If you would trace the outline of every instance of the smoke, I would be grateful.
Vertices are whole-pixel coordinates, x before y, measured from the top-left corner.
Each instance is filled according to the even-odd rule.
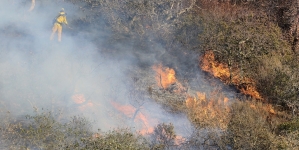
[[[79,10],[71,4],[63,2],[46,1],[41,4],[37,1],[34,10],[29,12],[30,4],[25,2],[13,1],[0,1],[0,14],[1,18],[0,27],[1,32],[0,37],[1,52],[0,50],[0,100],[2,112],[9,111],[16,116],[20,116],[33,113],[34,108],[38,111],[47,110],[55,112],[61,111],[66,115],[82,115],[94,121],[95,128],[106,130],[118,127],[135,127],[141,129],[132,120],[133,116],[127,116],[122,119],[118,118],[118,110],[111,105],[111,102],[116,102],[122,105],[130,105],[140,109],[136,112],[153,119],[148,125],[153,126],[160,122],[173,122],[175,127],[180,128],[185,128],[191,126],[186,117],[182,116],[177,116],[167,113],[150,99],[144,99],[142,105],[134,105],[139,102],[131,100],[132,92],[130,90],[132,85],[127,68],[138,63],[150,64],[155,62],[156,54],[132,53],[128,45],[115,45],[120,49],[126,49],[119,54],[112,58],[101,53],[101,47],[95,46],[88,37],[88,33],[63,27],[62,42],[57,42],[57,34],[52,42],[49,40],[53,19],[63,6],[68,14],[67,19],[70,20],[75,17],[80,17]],[[94,31],[94,33],[100,34],[98,41],[105,42],[104,37],[110,32]],[[155,50],[159,52],[157,55],[161,55],[161,45],[156,45]],[[76,102],[76,96],[81,98],[83,102]]]
[[[1,2],[1,10],[2,22],[0,27],[2,31],[1,38],[1,60],[0,67],[1,96],[2,110],[6,110],[10,111],[16,115],[23,115],[30,114],[35,107],[40,112],[42,108],[54,111],[61,109],[67,113],[75,114],[77,105],[71,97],[75,94],[84,94],[85,101],[92,101],[101,104],[97,106],[97,116],[101,116],[102,121],[112,125],[117,123],[113,120],[103,116],[107,115],[107,111],[108,97],[113,94],[117,94],[123,97],[124,91],[124,86],[121,81],[125,78],[122,68],[127,64],[124,62],[120,63],[105,59],[97,52],[97,48],[90,42],[82,37],[78,36],[69,36],[63,32],[61,43],[57,42],[57,34],[52,42],[48,39],[50,38],[52,21],[62,7],[52,3],[52,5],[42,6],[36,5],[36,9],[32,12],[28,12],[28,6],[23,3]],[[71,8],[70,4],[64,3],[65,9],[70,13],[77,10],[66,8]],[[118,93],[111,93],[112,88],[119,88]],[[87,117],[93,118],[88,113]],[[63,30],[68,30],[64,27]]]

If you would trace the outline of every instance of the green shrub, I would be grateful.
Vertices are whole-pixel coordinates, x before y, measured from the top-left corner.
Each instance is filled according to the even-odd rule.
[[[254,107],[250,107],[253,103],[245,102],[237,102],[232,105],[232,117],[227,130],[228,134],[224,139],[227,138],[226,143],[233,149],[270,149],[272,142],[272,134],[267,121],[266,122],[267,112],[263,109],[261,104],[254,105]]]
[[[27,115],[25,120],[20,118],[19,121],[7,120],[3,121],[0,128],[0,143],[4,143],[3,147],[10,149],[43,149],[47,150],[58,149],[116,149],[150,149],[145,139],[140,135],[135,134],[127,129],[117,129],[107,132],[100,132],[96,133],[91,130],[91,124],[86,118],[77,116],[72,117],[69,122],[63,123],[60,121],[58,119],[61,114],[55,115],[50,112],[44,112],[40,113],[36,113],[35,115]]]
[[[98,133],[95,134],[96,136],[81,139],[83,146],[80,146],[79,144],[75,144],[68,147],[71,149],[78,148],[83,150],[96,149],[108,149],[135,150],[144,150],[149,149],[149,146],[146,140],[140,135],[133,134],[130,130],[126,129],[116,129],[108,132]]]
[[[292,120],[287,122],[285,122],[279,125],[278,126],[277,128],[279,132],[292,132],[297,130],[298,132],[299,130],[299,120],[297,119]]]
[[[34,115],[27,115],[25,120],[20,118],[18,121],[8,120],[6,124],[2,124],[1,131],[1,136],[3,140],[7,143],[8,147],[14,149],[24,148],[51,149],[63,149],[74,142],[78,141],[83,137],[87,137],[91,135],[89,122],[83,117],[73,117],[70,122],[64,123],[59,122],[57,119],[59,117],[58,114],[53,114],[50,112],[43,112],[41,113],[37,113]]]

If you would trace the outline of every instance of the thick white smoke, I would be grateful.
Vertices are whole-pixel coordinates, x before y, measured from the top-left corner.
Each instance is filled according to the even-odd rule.
[[[95,128],[106,130],[117,127],[135,127],[134,121],[130,120],[130,116],[126,118],[118,118],[117,115],[118,110],[110,103],[116,102],[125,105],[133,106],[134,102],[130,98],[130,85],[129,78],[126,74],[126,69],[131,65],[136,65],[130,57],[119,60],[104,57],[98,50],[102,48],[97,47],[89,41],[86,34],[79,31],[63,28],[62,43],[57,42],[57,34],[52,42],[49,40],[52,26],[52,21],[63,6],[68,14],[67,19],[70,21],[74,17],[81,16],[72,4],[60,2],[60,3],[49,1],[40,5],[37,0],[34,11],[28,11],[30,4],[16,1],[0,1],[0,14],[1,18],[0,27],[1,32],[0,37],[1,50],[0,59],[0,100],[2,112],[9,111],[17,116],[31,114],[35,108],[38,112],[42,109],[56,112],[60,110],[67,115],[82,115],[95,122]],[[191,126],[185,117],[176,117],[166,113],[156,104],[146,99],[140,110],[136,113],[141,113],[154,119],[148,125],[153,126],[160,122],[170,122],[174,121],[175,128]],[[73,100],[76,95],[86,101],[78,104]],[[64,33],[67,32],[76,32],[75,36]],[[133,107],[138,109],[138,105]]]

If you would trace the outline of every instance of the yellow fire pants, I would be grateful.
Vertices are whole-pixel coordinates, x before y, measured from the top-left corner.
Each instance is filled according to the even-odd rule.
[[[55,23],[52,29],[52,33],[50,39],[51,41],[54,37],[54,35],[58,29],[58,41],[61,42],[62,29],[62,25],[58,24],[60,23]]]

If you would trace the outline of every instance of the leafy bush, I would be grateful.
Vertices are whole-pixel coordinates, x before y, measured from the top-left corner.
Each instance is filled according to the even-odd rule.
[[[293,120],[286,122],[283,123],[279,125],[278,126],[277,128],[279,132],[288,132],[297,131],[295,130],[299,131],[299,120],[297,119],[293,119]]]
[[[139,135],[134,134],[130,131],[126,129],[122,129],[114,130],[107,132],[101,132],[95,133],[91,131],[91,125],[88,120],[83,117],[77,117],[79,116],[72,117],[70,121],[66,123],[62,123],[58,119],[59,116],[55,115],[50,112],[43,112],[41,113],[37,113],[34,115],[27,115],[25,120],[19,119],[19,121],[8,120],[4,120],[1,125],[0,132],[1,134],[0,139],[0,143],[3,143],[2,148],[9,149],[149,149],[149,147],[145,140]]]
[[[257,104],[246,102],[236,102],[232,107],[232,116],[227,130],[228,134],[223,138],[227,140],[226,143],[233,149],[270,149],[272,142],[272,134],[266,119],[269,113],[263,109],[261,104],[257,103]]]
[[[72,145],[67,148],[72,149],[78,149],[78,148],[83,150],[96,149],[113,149],[134,150],[142,150],[149,149],[149,146],[147,142],[141,135],[137,135],[133,134],[130,130],[126,129],[117,129],[112,131],[100,133],[95,133],[93,137],[83,138],[81,140],[83,144],[84,145],[76,144]]]
[[[21,119],[17,121],[7,120],[6,124],[2,124],[1,131],[2,139],[7,143],[8,147],[14,149],[24,148],[51,149],[63,149],[74,142],[78,142],[80,138],[89,136],[91,135],[89,122],[85,118],[79,117],[73,117],[71,121],[67,123],[61,123],[57,121],[58,114],[55,115],[50,112],[42,112],[35,115],[27,115],[25,120]]]

